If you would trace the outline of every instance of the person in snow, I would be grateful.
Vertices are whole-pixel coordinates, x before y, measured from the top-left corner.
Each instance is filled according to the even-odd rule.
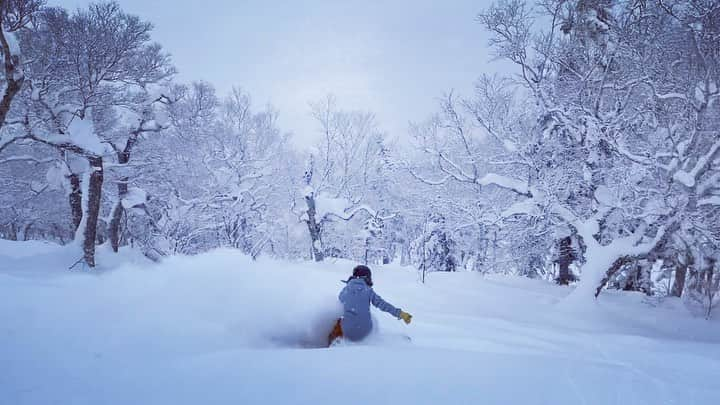
[[[407,324],[411,323],[412,316],[387,302],[374,292],[370,269],[363,265],[358,265],[353,270],[352,276],[346,281],[346,285],[339,294],[339,299],[344,307],[343,315],[336,323],[328,338],[330,346],[337,338],[344,337],[352,341],[362,340],[372,331],[372,322],[370,314],[370,304],[402,320]]]

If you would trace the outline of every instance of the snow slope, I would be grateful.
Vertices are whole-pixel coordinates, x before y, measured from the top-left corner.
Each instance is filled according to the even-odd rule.
[[[0,242],[0,404],[369,404],[716,404],[720,396],[720,322],[692,318],[678,300],[648,301],[639,294],[604,294],[599,301],[571,308],[564,299],[571,290],[528,279],[481,276],[477,273],[431,274],[426,284],[420,284],[414,271],[393,265],[375,269],[376,291],[389,301],[415,315],[409,327],[383,313],[375,313],[379,331],[363,343],[318,349],[340,309],[335,298],[353,263],[342,261],[321,264],[280,262],[265,259],[254,262],[234,251],[220,250],[193,257],[174,257],[154,265],[127,251],[115,255],[101,248],[99,261],[111,264],[93,273],[66,270],[76,260],[73,248],[30,242]]]

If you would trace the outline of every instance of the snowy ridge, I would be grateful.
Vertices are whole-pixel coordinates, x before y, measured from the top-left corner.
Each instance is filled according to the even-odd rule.
[[[717,320],[692,319],[678,299],[646,303],[643,294],[610,292],[584,306],[571,307],[565,298],[571,290],[527,278],[483,277],[477,273],[431,273],[425,285],[418,282],[415,270],[393,265],[373,268],[377,293],[416,316],[409,327],[382,313],[375,313],[377,332],[365,342],[328,349],[306,349],[321,346],[330,324],[339,313],[336,296],[353,263],[341,261],[318,264],[263,260],[253,261],[233,250],[219,250],[192,257],[172,257],[157,265],[138,260],[131,251],[122,251],[111,271],[67,272],[68,248],[45,244],[0,241],[0,291],[5,303],[0,309],[0,353],[4,371],[0,383],[3,400],[13,404],[70,403],[74,404],[335,403],[342,396],[344,403],[430,404],[434,403],[533,404],[712,404],[720,395],[715,379],[720,365],[720,326]],[[359,385],[353,375],[364,376]],[[401,338],[409,333],[412,343]]]

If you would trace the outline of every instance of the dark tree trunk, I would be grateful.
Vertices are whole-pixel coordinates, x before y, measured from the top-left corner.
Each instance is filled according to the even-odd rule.
[[[556,281],[558,285],[568,285],[570,282],[575,280],[575,276],[570,272],[570,266],[575,258],[575,253],[572,244],[572,238],[568,236],[560,240],[559,255],[558,261],[559,271]]]
[[[241,249],[244,253],[249,255],[254,256],[254,252],[253,251],[254,247],[252,239],[252,225],[248,223],[247,218],[243,217],[239,219],[240,239]]]
[[[122,200],[128,195],[128,185],[129,177],[123,176],[119,179],[118,188],[118,200],[114,206],[111,215],[111,220],[108,228],[109,238],[111,242],[111,246],[114,252],[118,252],[120,244],[121,226],[121,220],[125,210],[122,204]],[[131,133],[127,141],[123,150],[117,153],[118,163],[125,166],[128,163],[134,146],[137,142],[141,131],[140,129]]]
[[[6,87],[2,98],[0,101],[0,129],[4,124],[8,113],[12,104],[13,99],[22,87],[24,80],[24,76],[21,71],[19,72],[20,61],[18,55],[12,55],[9,44],[3,31],[3,27],[0,25],[0,44],[4,62],[4,68]],[[5,12],[5,1],[0,1],[0,7],[3,13]],[[5,21],[0,20],[0,24]]]
[[[681,297],[684,290],[686,279],[688,267],[688,262],[680,263],[682,262],[677,262],[675,273],[674,282],[672,287],[671,296]]]
[[[80,181],[80,175],[72,173],[68,177],[71,187],[69,198],[69,202],[71,210],[72,219],[73,227],[73,232],[77,231],[78,226],[79,227],[82,220],[83,213],[82,200],[82,193]]]
[[[316,217],[316,209],[314,197],[310,196],[305,196],[305,200],[308,208],[307,213],[308,219],[306,220],[311,238],[311,247],[314,260],[319,262],[324,260],[324,253],[322,250],[321,235],[320,226],[317,222]]]
[[[607,271],[606,274],[596,289],[595,297],[597,298],[602,290],[607,284],[609,281],[622,267],[631,262],[633,258],[630,256],[623,256],[618,258]]]
[[[632,269],[631,269],[628,277],[622,289],[625,291],[637,291],[642,292],[649,296],[652,295],[652,285],[650,279],[651,266],[643,266],[638,261]]]
[[[114,252],[118,252],[120,244],[121,220],[125,210],[122,204],[122,200],[127,196],[128,191],[127,178],[123,177],[118,185],[118,200],[115,204],[112,211],[108,231],[112,249]]]
[[[23,238],[22,236],[23,241],[27,241],[30,240],[29,235],[31,229],[34,224],[34,222],[29,222],[31,223],[26,224],[24,228],[23,229]]]
[[[14,223],[10,223],[9,228],[9,234],[7,235],[7,239],[13,241],[17,241],[18,239],[17,229]]]
[[[368,238],[365,238],[364,260],[364,264],[368,264],[368,261],[370,249],[370,237],[366,237]]]
[[[450,246],[451,242],[447,235],[444,231],[441,231],[438,236],[440,247],[440,261],[441,271],[452,272],[456,271],[456,265],[454,257],[452,256]]]
[[[84,260],[89,267],[95,267],[95,243],[97,232],[98,221],[101,204],[103,177],[103,161],[101,157],[91,157],[89,160],[91,173],[89,178],[85,227],[83,237],[83,244]]]

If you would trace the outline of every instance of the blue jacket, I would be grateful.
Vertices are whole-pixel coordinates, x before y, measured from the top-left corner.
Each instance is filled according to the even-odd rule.
[[[343,288],[339,295],[339,299],[342,303],[344,307],[342,322],[343,335],[350,340],[360,340],[366,337],[372,329],[372,322],[370,314],[370,304],[372,303],[375,307],[396,317],[399,318],[400,310],[384,300],[377,294],[373,290],[365,281],[359,278],[355,278],[348,281],[347,285]]]

